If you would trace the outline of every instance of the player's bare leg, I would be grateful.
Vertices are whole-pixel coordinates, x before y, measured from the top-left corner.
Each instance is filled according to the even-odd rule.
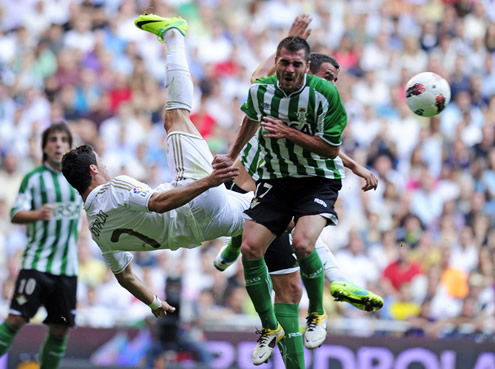
[[[246,169],[239,158],[237,158],[232,166],[240,168],[239,169],[239,174],[240,175],[235,178],[234,183],[242,189],[247,192],[256,190],[256,183]]]
[[[164,127],[167,133],[177,131],[189,133],[193,135],[200,136],[200,134],[190,119],[190,111],[182,109],[173,109],[171,110],[166,110],[164,121]]]

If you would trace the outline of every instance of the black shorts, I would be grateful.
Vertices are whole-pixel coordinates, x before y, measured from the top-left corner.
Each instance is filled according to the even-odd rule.
[[[33,270],[22,269],[19,273],[16,281],[14,293],[10,307],[10,313],[22,316],[29,321],[37,312],[40,306],[43,305],[47,312],[47,316],[43,323],[46,324],[61,324],[71,327],[75,325],[76,300],[77,290],[77,277],[62,276],[54,275]]]
[[[298,267],[297,259],[294,253],[288,232],[284,232],[272,242],[265,253],[264,259],[268,269],[269,273],[275,273],[284,270],[289,270]],[[246,191],[233,183],[226,184],[227,188],[235,192],[246,193]]]
[[[298,264],[297,259],[294,253],[288,232],[284,232],[273,241],[268,248],[266,252],[264,257],[269,273],[272,273],[288,269],[297,268]]]
[[[257,190],[249,208],[244,212],[254,221],[266,227],[276,235],[281,235],[286,229],[293,217],[296,224],[298,219],[304,216],[315,215],[321,215],[327,219],[327,224],[336,224],[338,219],[334,207],[339,192],[342,186],[341,180],[330,179],[319,177],[307,177],[301,178],[288,177],[278,179],[257,181]]]

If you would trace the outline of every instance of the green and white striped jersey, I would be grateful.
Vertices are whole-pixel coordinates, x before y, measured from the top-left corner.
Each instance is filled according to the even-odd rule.
[[[241,162],[254,181],[256,181],[259,179],[258,170],[259,167],[263,166],[263,162],[264,162],[259,143],[258,138],[259,130],[249,141],[243,148],[240,154],[240,158]]]
[[[22,255],[21,269],[35,270],[56,275],[78,276],[78,261],[76,245],[79,231],[82,199],[75,189],[68,183],[62,173],[51,168],[46,163],[29,172],[24,178],[10,214],[11,218],[20,210],[37,210],[47,203],[55,206],[52,219],[48,221],[37,221],[27,224],[28,243]]]
[[[303,87],[299,90],[288,95],[278,87],[278,82],[275,75],[258,79],[250,88],[247,102],[241,108],[248,118],[255,121],[261,121],[266,116],[281,120],[289,126],[307,134],[318,136],[329,144],[337,146],[341,144],[341,136],[347,122],[347,115],[337,90],[333,84],[321,78],[306,74]],[[267,132],[261,127],[257,134],[261,151],[258,155],[251,153],[251,158],[263,158],[257,173],[260,179],[272,179],[284,177],[303,177],[316,176],[335,179],[341,179],[345,177],[344,167],[340,157],[333,159],[323,157],[285,139],[268,138],[264,137]]]

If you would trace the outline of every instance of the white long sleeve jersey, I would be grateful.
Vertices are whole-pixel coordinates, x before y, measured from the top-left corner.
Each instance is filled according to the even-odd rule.
[[[164,213],[151,212],[148,208],[149,200],[153,193],[166,191],[178,186],[185,185],[191,181],[182,181],[177,184],[166,183],[153,190],[147,185],[127,176],[118,176],[109,182],[94,189],[88,196],[84,205],[87,215],[89,228],[93,239],[98,245],[113,272],[118,274],[131,262],[132,254],[128,251],[149,251],[159,249],[195,248],[203,242],[223,236],[233,236],[241,234],[244,223],[243,211],[248,208],[253,193],[240,194],[227,190],[223,185],[209,189],[185,205]]]

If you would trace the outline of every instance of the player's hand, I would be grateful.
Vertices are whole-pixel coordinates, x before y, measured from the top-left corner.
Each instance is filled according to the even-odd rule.
[[[160,318],[168,314],[166,313],[168,312],[173,313],[176,309],[170,305],[165,301],[162,301],[162,306],[156,309],[152,310],[152,312],[155,317]]]
[[[235,177],[239,175],[239,167],[228,166],[224,163],[216,167],[216,169],[208,176],[210,186],[215,187],[221,184],[226,182],[233,181]]]
[[[365,183],[361,190],[366,191],[364,192],[371,190],[371,189],[376,190],[376,189],[378,185],[378,180],[377,178],[371,171],[360,165],[357,165],[355,169],[353,171],[354,174],[364,179]]]
[[[287,138],[287,133],[291,128],[284,124],[281,120],[268,117],[264,117],[261,123],[262,127],[270,133],[264,133],[264,137],[275,138]]]
[[[308,29],[309,24],[311,23],[312,19],[308,14],[303,14],[296,17],[289,31],[288,36],[298,36],[306,40],[310,35],[311,33],[311,29]]]
[[[229,155],[225,154],[219,154],[214,157],[214,159],[212,163],[212,167],[215,169],[225,167],[229,167],[233,165],[234,161]]]
[[[44,204],[39,210],[39,219],[42,220],[47,221],[51,220],[53,216],[53,212],[55,208],[55,206],[50,204]]]

